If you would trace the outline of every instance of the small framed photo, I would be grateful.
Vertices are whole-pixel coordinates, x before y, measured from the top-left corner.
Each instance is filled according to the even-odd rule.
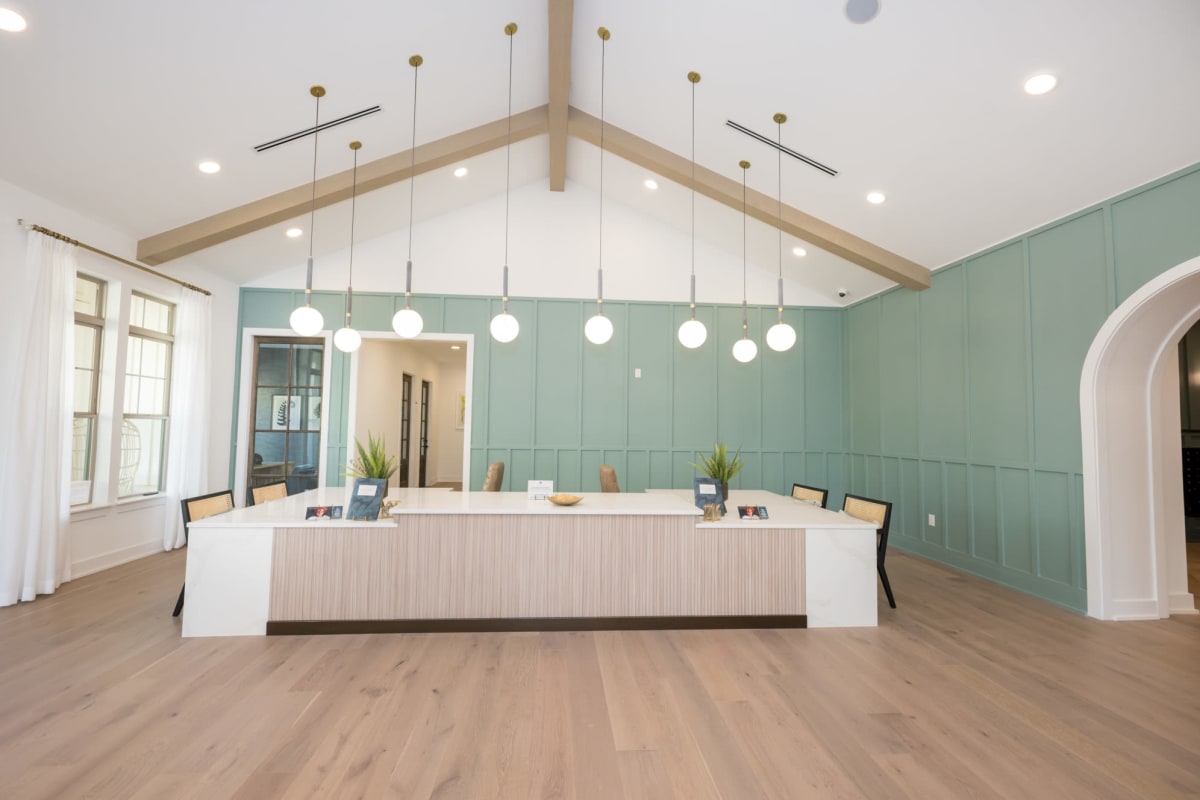
[[[339,506],[319,506],[307,507],[306,512],[305,519],[317,521],[331,519],[341,519],[343,507]]]

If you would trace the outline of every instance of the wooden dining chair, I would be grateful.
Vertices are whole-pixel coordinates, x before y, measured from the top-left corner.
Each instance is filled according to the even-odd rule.
[[[253,487],[251,491],[254,505],[256,506],[266,502],[285,498],[288,496],[286,480],[275,483]]]
[[[208,494],[181,500],[181,509],[184,526],[185,542],[188,536],[188,527],[191,522],[234,509],[232,490],[224,490]],[[178,617],[183,607],[186,586],[186,582],[182,587],[172,615]]]
[[[827,508],[828,490],[811,487],[796,483],[793,483],[792,498],[806,501],[823,508]]]
[[[620,493],[620,489],[615,469],[611,466],[603,463],[599,468],[600,480],[601,489],[602,493]]]
[[[501,491],[505,468],[505,463],[501,461],[490,464],[487,470],[484,481],[482,491],[487,492],[497,492]]]
[[[846,494],[842,510],[853,517],[874,523],[878,526],[877,537],[877,570],[882,583],[891,608],[897,608],[885,567],[885,561],[892,508],[892,503],[850,494]]]

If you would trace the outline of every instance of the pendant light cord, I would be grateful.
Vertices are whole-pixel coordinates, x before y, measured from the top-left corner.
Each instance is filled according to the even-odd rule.
[[[599,189],[600,193],[599,204],[599,235],[598,258],[598,304],[603,302],[602,292],[603,248],[604,166],[605,94],[605,59],[607,38],[601,33],[602,48],[601,73],[600,118],[600,134],[599,138],[600,152]]]
[[[349,251],[349,263],[348,288],[352,289],[353,259],[355,232],[356,204],[357,166],[357,157],[358,149],[355,147],[353,159],[351,210],[351,237]]]
[[[508,266],[510,215],[510,191],[511,169],[511,135],[512,101],[513,53],[514,46],[513,37],[510,33],[509,38],[510,44],[509,67],[508,94],[507,133],[506,154],[506,197],[504,265]]]
[[[779,223],[777,228],[778,238],[778,273],[780,280],[782,277],[782,172],[781,161],[782,151],[777,148],[777,184],[778,188],[777,203],[777,208]],[[782,146],[781,132],[782,122],[777,122],[777,142]]]
[[[691,215],[691,274],[694,285],[695,269],[695,81],[692,82],[691,105]],[[694,316],[694,296],[693,299],[693,318]]]
[[[315,106],[316,108],[314,121],[313,146],[312,194],[310,212],[310,241],[308,257],[311,263],[313,256],[313,245],[315,222],[316,196],[317,156],[317,149],[319,134],[319,114],[320,94],[315,96],[316,102]]]
[[[414,67],[413,117],[412,122],[412,138],[410,164],[410,197],[408,251],[408,262],[412,261],[413,218],[414,206],[415,181],[416,115],[419,65]]]

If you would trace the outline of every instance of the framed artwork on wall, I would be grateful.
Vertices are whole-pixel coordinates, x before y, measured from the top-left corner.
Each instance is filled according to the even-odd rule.
[[[465,428],[465,394],[464,390],[459,390],[456,395],[455,424],[455,429],[462,430]]]
[[[273,395],[272,400],[272,411],[271,420],[272,430],[301,430],[302,420],[300,411],[301,397],[288,395]]]

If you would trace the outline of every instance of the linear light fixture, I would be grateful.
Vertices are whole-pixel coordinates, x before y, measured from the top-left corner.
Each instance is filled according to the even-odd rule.
[[[257,152],[263,152],[270,149],[302,138],[341,124],[355,120],[380,111],[382,106],[376,105],[371,107],[285,136],[254,147]]]
[[[802,154],[780,143],[741,125],[731,120],[727,120],[726,125],[802,162],[831,176],[837,176],[839,171],[816,160]]]

